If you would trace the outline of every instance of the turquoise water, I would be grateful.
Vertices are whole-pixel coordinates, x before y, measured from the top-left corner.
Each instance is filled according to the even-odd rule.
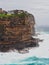
[[[49,65],[49,58],[42,58],[34,57],[30,57],[24,60],[22,60],[17,64],[18,63],[14,64],[0,64],[1,65]]]
[[[29,62],[25,65],[49,65],[49,58],[42,58],[34,57],[30,57],[22,61]]]

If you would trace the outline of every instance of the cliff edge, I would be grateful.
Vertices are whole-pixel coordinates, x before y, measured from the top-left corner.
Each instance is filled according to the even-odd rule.
[[[8,11],[1,10],[0,13],[0,51],[3,52],[7,51],[11,49],[14,49],[21,50],[25,48],[31,47],[35,47],[39,45],[38,44],[37,39],[31,37],[34,35],[35,35],[35,27],[34,29],[35,21],[34,16],[26,11],[20,10],[13,10],[6,12]]]

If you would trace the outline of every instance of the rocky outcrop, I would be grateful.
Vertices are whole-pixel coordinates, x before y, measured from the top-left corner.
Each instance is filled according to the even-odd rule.
[[[7,51],[11,49],[15,49],[19,50],[30,47],[34,47],[38,46],[38,40],[31,37],[34,35],[35,35],[35,27],[34,29],[35,21],[34,16],[26,11],[20,10],[11,10],[13,11],[8,11],[6,15],[4,12],[4,16],[1,16],[0,19],[0,51],[3,51],[1,52],[6,51]]]

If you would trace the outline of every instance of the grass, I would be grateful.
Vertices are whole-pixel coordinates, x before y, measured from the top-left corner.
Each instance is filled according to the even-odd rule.
[[[25,13],[22,13],[18,14],[0,14],[0,18],[4,18],[13,17],[17,17],[21,18],[25,17],[26,14]]]

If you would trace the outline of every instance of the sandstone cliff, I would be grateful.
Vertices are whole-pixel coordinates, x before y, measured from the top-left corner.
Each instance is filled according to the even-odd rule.
[[[34,16],[26,11],[20,10],[11,10],[13,11],[9,11],[5,13],[3,13],[1,14],[0,12],[0,51],[6,51],[10,49],[18,49],[18,50],[28,47],[32,46],[31,47],[37,46],[35,45],[39,44],[36,42],[37,40],[33,38],[32,39],[32,35],[35,35],[35,27],[34,29],[35,21]]]

